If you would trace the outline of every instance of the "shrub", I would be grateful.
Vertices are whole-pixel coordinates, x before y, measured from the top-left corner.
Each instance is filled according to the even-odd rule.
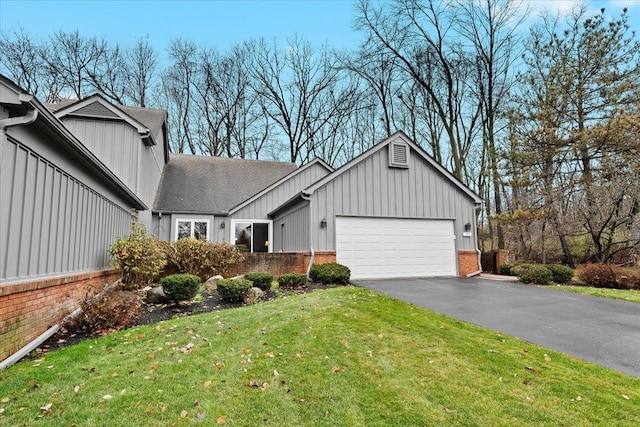
[[[244,278],[252,282],[254,286],[259,288],[263,291],[270,291],[273,279],[273,275],[271,273],[263,272],[251,272],[245,274]]]
[[[326,264],[314,264],[310,270],[310,277],[312,281],[324,284],[335,284],[346,285],[349,283],[350,273],[351,273],[348,267],[337,263],[328,263]]]
[[[141,314],[143,301],[142,297],[135,292],[131,291],[127,291],[114,285],[107,288],[102,292],[97,294],[87,294],[80,305],[82,312],[77,316],[69,320],[64,327],[70,331],[98,333],[106,333],[117,330],[120,330],[130,326],[135,317]]]
[[[574,274],[574,269],[566,266],[555,264],[545,264],[544,266],[551,271],[553,278],[553,282],[560,284],[565,284],[571,282]]]
[[[191,274],[174,274],[164,277],[161,281],[163,291],[168,298],[176,303],[183,301],[190,300],[195,297],[199,290],[200,284],[201,282],[199,277]]]
[[[246,279],[222,279],[217,281],[217,290],[221,298],[226,301],[233,302],[239,302],[243,301],[247,293],[252,286],[252,282]]]
[[[624,269],[614,265],[602,264],[586,264],[578,268],[576,275],[581,283],[588,286],[603,288],[622,289],[640,289],[640,273]]]
[[[514,270],[514,268],[520,265],[522,265],[518,263],[505,263],[500,266],[500,274],[503,275],[515,276],[517,275]]]
[[[289,273],[279,276],[278,282],[279,286],[284,289],[298,288],[305,287],[308,282],[307,276],[305,274],[297,273]]]
[[[165,266],[167,262],[167,254],[159,240],[147,233],[144,225],[135,221],[132,225],[132,232],[129,236],[119,238],[111,247],[109,253],[115,257],[112,264],[122,272],[122,281],[127,289],[131,289],[140,288],[149,284],[158,276]]]
[[[524,283],[532,283],[540,285],[546,285],[550,284],[553,280],[553,275],[551,271],[543,265],[535,264],[525,264],[520,266],[518,276],[519,280]]]
[[[169,258],[171,263],[175,265],[180,273],[187,274],[192,274],[197,276],[204,280],[209,277],[219,274],[224,276],[228,273],[230,268],[236,265],[245,258],[234,245],[223,243],[218,243],[192,238],[183,238],[172,243]]]

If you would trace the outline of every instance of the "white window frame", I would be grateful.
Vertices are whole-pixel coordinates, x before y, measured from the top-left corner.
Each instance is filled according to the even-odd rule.
[[[211,233],[211,222],[209,219],[197,218],[175,218],[175,224],[174,241],[178,240],[179,226],[178,227],[179,222],[191,222],[191,236],[189,237],[194,237],[194,222],[202,222],[207,224],[206,236],[206,240],[209,241]]]
[[[242,219],[232,219],[231,223],[229,235],[229,242],[235,246],[235,233],[236,223],[252,223],[250,224],[259,223],[264,223],[268,224],[268,243],[269,241],[268,249],[268,253],[273,253],[273,220]],[[251,243],[252,247],[250,253],[254,253],[253,250],[254,240],[252,235]]]

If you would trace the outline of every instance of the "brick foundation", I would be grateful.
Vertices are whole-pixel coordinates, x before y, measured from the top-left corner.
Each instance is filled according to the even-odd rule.
[[[474,251],[458,251],[459,276],[464,277],[471,273],[477,272],[480,268],[478,261],[478,252]]]
[[[307,252],[302,253],[246,253],[244,261],[230,272],[229,276],[233,276],[255,271],[260,272],[270,272],[276,278],[286,273],[306,273],[311,258],[311,254]],[[322,264],[336,261],[335,252],[316,252],[314,262],[316,264]]]
[[[120,276],[118,271],[111,269],[93,271],[20,282],[0,284],[0,361],[5,359],[36,338],[77,308],[79,303],[85,296],[90,291],[102,288],[105,283],[114,283]]]

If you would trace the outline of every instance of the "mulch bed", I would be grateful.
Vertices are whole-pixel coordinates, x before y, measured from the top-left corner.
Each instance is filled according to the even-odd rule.
[[[178,317],[188,316],[244,306],[246,303],[232,303],[221,300],[219,294],[215,291],[211,294],[203,294],[203,300],[199,302],[182,303],[178,305],[172,304],[150,304],[144,303],[142,313],[134,319],[129,327],[152,324]],[[79,343],[87,339],[94,338],[105,335],[82,331],[69,331],[63,327],[24,359],[36,358],[48,352]],[[306,287],[290,290],[270,291],[265,294],[261,301],[266,301],[281,298],[285,295],[308,293],[321,289],[327,289],[333,287],[332,285],[324,285],[317,283],[310,283]]]

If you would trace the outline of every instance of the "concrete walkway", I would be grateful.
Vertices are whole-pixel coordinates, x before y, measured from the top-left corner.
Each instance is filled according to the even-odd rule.
[[[425,278],[364,281],[354,281],[355,285],[381,292],[398,299],[474,324],[511,335],[535,344],[613,369],[640,378],[640,304],[570,293],[557,290],[482,278]]]

